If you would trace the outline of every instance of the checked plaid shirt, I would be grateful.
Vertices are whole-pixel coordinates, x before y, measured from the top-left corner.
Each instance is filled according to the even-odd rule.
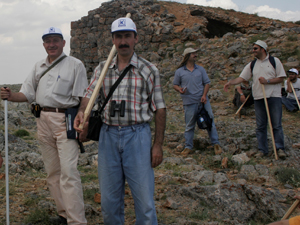
[[[143,123],[152,121],[153,116],[153,112],[161,108],[166,108],[161,88],[159,71],[153,64],[138,56],[134,53],[131,59],[130,63],[132,67],[123,79],[112,95],[104,109],[104,113],[102,113],[102,121],[108,125],[119,126],[125,126]],[[117,67],[117,55],[112,61],[105,77],[99,94],[98,95],[98,101],[103,102],[105,98],[108,94],[111,87],[122,73]],[[106,61],[102,61],[95,69],[90,84],[85,93],[85,97],[90,98]],[[111,101],[115,100],[118,103],[125,99],[125,117],[120,117],[119,112],[116,112],[114,117],[110,116]]]

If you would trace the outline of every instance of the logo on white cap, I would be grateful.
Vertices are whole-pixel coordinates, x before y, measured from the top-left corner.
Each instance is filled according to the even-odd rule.
[[[136,26],[132,19],[123,17],[124,18],[120,18],[114,21],[111,26],[111,33],[122,31],[132,31],[136,33],[137,33]]]
[[[120,19],[119,22],[118,27],[126,27],[126,19]]]

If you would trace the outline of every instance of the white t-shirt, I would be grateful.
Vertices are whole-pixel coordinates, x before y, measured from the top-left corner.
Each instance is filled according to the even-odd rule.
[[[279,77],[286,77],[286,74],[282,64],[278,58],[274,57],[276,66],[276,71],[270,62],[269,59],[269,55],[267,55],[267,57],[263,60],[261,60],[257,59],[253,69],[253,78],[252,93],[255,100],[263,99],[264,98],[263,94],[262,87],[259,81],[259,77],[263,77],[268,80],[269,79],[271,79]],[[273,97],[281,97],[281,83],[277,83],[279,84],[266,84],[265,87],[266,98]],[[240,75],[240,77],[246,80],[250,80],[252,76],[250,65],[251,63],[250,61],[245,67]]]
[[[300,79],[298,78],[297,77],[297,81],[294,83],[291,82],[293,86],[298,99],[300,99]],[[294,93],[292,92],[290,93],[288,93],[287,98],[294,99],[295,99]],[[287,79],[284,84],[285,86],[285,90],[287,90]]]

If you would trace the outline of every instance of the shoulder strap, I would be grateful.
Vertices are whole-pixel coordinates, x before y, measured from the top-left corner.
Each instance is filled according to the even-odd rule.
[[[105,100],[99,112],[100,113],[101,113],[109,100],[115,90],[121,81],[125,76],[132,66],[131,63],[129,66],[125,68],[125,69],[118,79],[117,80],[113,85],[110,90],[109,93],[105,99]]]
[[[276,70],[276,66],[275,59],[273,56],[269,55],[269,61],[272,65],[275,70]],[[255,58],[251,63],[250,65],[251,73],[253,73],[253,69],[257,59]]]
[[[253,69],[257,59],[255,58],[251,63],[250,65],[251,73],[253,72]]]
[[[269,60],[272,65],[275,70],[276,68],[275,58],[273,56],[269,55]]]
[[[54,67],[65,58],[68,56],[65,55],[63,56],[54,63],[46,70],[44,71],[40,78],[40,79],[49,71]]]

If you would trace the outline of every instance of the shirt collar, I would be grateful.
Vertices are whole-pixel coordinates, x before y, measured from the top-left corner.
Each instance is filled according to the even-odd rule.
[[[194,65],[194,69],[197,69],[197,65],[195,63]],[[186,66],[187,65],[184,65],[184,69],[187,70],[188,70]]]
[[[129,63],[130,64],[136,68],[138,67],[138,58],[135,52],[134,52]],[[117,68],[117,55],[112,59],[111,63],[109,67],[110,69],[115,68]]]
[[[49,67],[50,66],[58,60],[63,56],[66,54],[63,52],[62,53],[56,60],[55,60],[51,63],[49,63],[48,58],[48,56],[44,59],[41,65],[41,67],[45,65]]]

